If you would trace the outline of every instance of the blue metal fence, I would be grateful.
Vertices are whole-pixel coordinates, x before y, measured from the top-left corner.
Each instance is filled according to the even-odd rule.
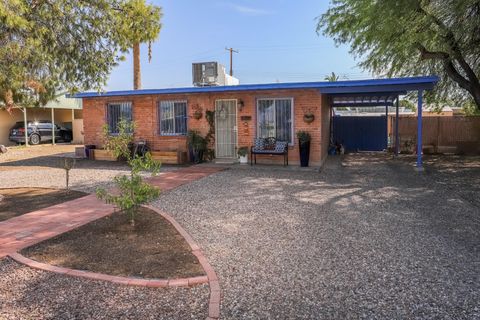
[[[387,147],[387,120],[386,116],[335,116],[333,119],[333,143],[340,143],[344,146],[346,151],[352,152],[361,151],[384,151]]]

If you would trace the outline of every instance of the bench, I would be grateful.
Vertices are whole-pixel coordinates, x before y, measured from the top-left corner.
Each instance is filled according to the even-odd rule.
[[[283,155],[284,159],[284,166],[288,164],[288,142],[284,141],[278,141],[273,136],[268,138],[257,138],[254,140],[254,144],[251,148],[250,164],[253,165],[253,161],[256,165],[256,154],[269,155]]]
[[[186,161],[187,156],[186,152],[178,151],[150,151],[153,160],[161,161],[163,165],[164,164],[184,164]]]

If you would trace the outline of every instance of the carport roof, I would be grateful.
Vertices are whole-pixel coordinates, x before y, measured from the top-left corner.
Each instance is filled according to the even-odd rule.
[[[154,89],[98,92],[88,92],[78,93],[68,97],[77,98],[112,97],[117,96],[146,95],[170,94],[214,93],[250,91],[273,90],[317,89],[320,93],[334,96],[351,97],[356,95],[356,97],[369,95],[376,101],[383,97],[388,100],[390,96],[397,96],[413,90],[425,90],[432,89],[438,81],[438,77],[434,76],[426,76],[422,77],[413,77],[359,80],[328,82],[303,82],[283,83],[261,84],[247,84],[231,86],[196,87],[178,88]]]

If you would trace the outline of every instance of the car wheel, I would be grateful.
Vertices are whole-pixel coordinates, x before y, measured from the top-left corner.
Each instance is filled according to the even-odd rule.
[[[30,137],[30,144],[35,145],[41,144],[40,143],[40,136],[37,134],[32,134]]]

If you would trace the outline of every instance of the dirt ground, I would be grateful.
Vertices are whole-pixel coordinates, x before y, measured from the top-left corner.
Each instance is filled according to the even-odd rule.
[[[75,151],[75,147],[80,147],[83,145],[63,144],[58,144],[54,145],[48,144],[32,146],[24,147],[26,146],[19,146],[7,147],[8,151],[4,154],[0,153],[0,163],[3,163],[12,161],[23,160],[33,158],[56,155],[61,156],[73,156]]]
[[[43,188],[9,188],[5,189],[0,189],[0,222],[23,214],[41,209],[78,198],[87,195],[87,193],[73,190],[63,190]]]
[[[135,228],[130,225],[128,216],[120,211],[110,216],[100,219],[67,233],[40,243],[22,251],[23,254],[35,260],[55,265],[82,270],[87,270],[111,275],[148,278],[180,278],[204,275],[204,271],[195,256],[191,253],[191,249],[183,238],[170,223],[157,213],[145,208],[140,208],[135,219]]]

